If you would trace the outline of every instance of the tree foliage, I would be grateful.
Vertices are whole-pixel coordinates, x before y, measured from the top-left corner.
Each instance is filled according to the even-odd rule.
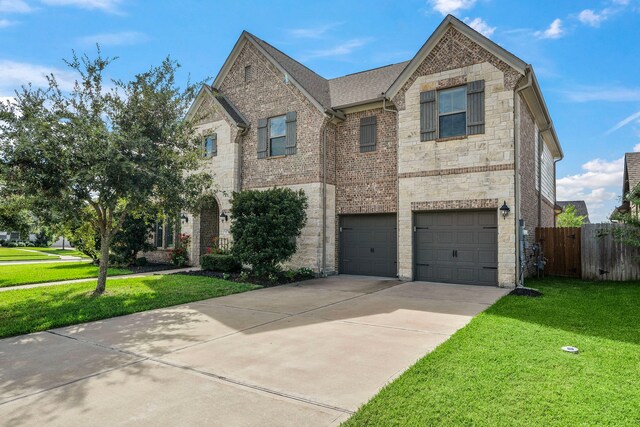
[[[611,230],[615,239],[626,245],[637,248],[640,248],[640,218],[635,210],[635,207],[640,205],[640,188],[635,188],[626,195],[625,199],[626,203],[625,204],[630,208],[624,213],[616,212],[611,219],[625,224],[625,227],[616,227]]]
[[[231,202],[231,232],[233,239],[232,254],[243,263],[251,265],[255,273],[259,275],[269,274],[276,270],[279,264],[290,259],[296,251],[296,240],[306,223],[307,198],[303,191],[296,192],[287,188],[275,188],[264,191],[251,190],[234,193]]]
[[[558,215],[557,222],[557,227],[580,227],[583,223],[586,216],[577,215],[575,205],[568,205],[564,208],[563,212]]]
[[[88,223],[100,237],[100,272],[95,294],[103,293],[106,283],[109,249],[114,236],[121,230],[128,216],[140,214],[152,203],[161,204],[166,213],[175,214],[192,206],[212,180],[206,174],[193,172],[198,166],[199,141],[193,123],[183,119],[196,94],[197,85],[189,84],[182,90],[176,85],[175,74],[179,65],[168,57],[160,65],[137,75],[130,81],[113,81],[106,86],[104,74],[114,59],[101,56],[99,48],[96,58],[75,55],[66,63],[78,76],[74,88],[68,93],[62,91],[53,75],[48,77],[49,88],[39,90],[27,85],[17,92],[15,103],[0,103],[0,160],[7,185],[16,193],[33,197],[35,214],[55,216],[58,221]],[[88,216],[87,209],[93,210],[93,216]]]
[[[34,218],[28,208],[28,202],[25,197],[7,194],[0,194],[0,230],[10,232],[19,232],[21,239],[26,239],[34,226]]]

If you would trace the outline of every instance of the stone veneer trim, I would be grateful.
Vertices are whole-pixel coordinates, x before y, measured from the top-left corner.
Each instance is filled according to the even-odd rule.
[[[484,166],[478,166],[463,168],[457,168],[433,170],[414,172],[399,173],[399,178],[407,178],[422,177],[448,175],[461,174],[473,173],[497,171],[510,170],[514,169],[514,163],[509,163],[507,164],[503,164]]]
[[[411,202],[411,211],[435,211],[446,210],[469,209],[490,209],[492,208],[497,209],[499,205],[498,199],[470,199],[466,200],[455,200],[433,201]]]

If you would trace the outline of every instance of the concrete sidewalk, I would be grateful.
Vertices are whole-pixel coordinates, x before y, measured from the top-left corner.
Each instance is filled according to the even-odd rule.
[[[166,270],[162,270],[143,273],[138,273],[114,276],[109,276],[108,281],[120,279],[125,279],[143,277],[154,275],[169,274],[180,273],[200,270],[200,267],[188,267],[186,268],[181,268]],[[98,278],[87,278],[85,279],[78,279],[50,282],[22,285],[13,286],[0,288],[0,292],[23,289],[27,289],[39,287],[43,287],[60,285],[77,283],[94,281]]]
[[[0,420],[7,425],[58,425],[63,426],[136,424],[141,425],[298,426],[337,425],[373,396],[385,385],[506,293],[507,289],[436,284],[347,276],[335,276],[292,285],[270,288],[0,340]]]

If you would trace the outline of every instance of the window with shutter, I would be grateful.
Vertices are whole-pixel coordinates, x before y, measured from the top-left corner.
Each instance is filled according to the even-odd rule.
[[[421,141],[436,140],[436,91],[434,90],[420,93],[420,137]]]
[[[467,134],[471,135],[476,134],[483,134],[485,131],[485,107],[484,80],[477,80],[479,81],[474,81],[467,84]]]
[[[286,115],[286,134],[285,155],[291,155],[296,154],[297,134],[297,116],[296,112],[288,112]]]
[[[364,117],[360,119],[360,152],[370,152],[375,150],[376,146],[377,120],[375,115],[368,117]]]
[[[203,156],[206,158],[212,157],[217,155],[217,133],[212,133],[214,134],[209,135],[204,138],[204,149]]]
[[[267,138],[267,129],[268,119],[258,119],[258,130],[257,157],[260,159],[267,157],[267,144],[268,146]]]

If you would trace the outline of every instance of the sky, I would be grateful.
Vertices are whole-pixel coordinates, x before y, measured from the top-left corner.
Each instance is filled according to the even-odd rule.
[[[108,71],[110,78],[127,79],[160,63],[168,54],[182,65],[180,79],[198,81],[215,77],[242,31],[246,30],[265,40],[325,77],[330,78],[411,59],[445,16],[450,12],[534,67],[566,157],[557,164],[557,200],[586,200],[593,221],[605,221],[613,208],[620,203],[624,153],[640,150],[640,0],[536,0],[459,0],[353,1],[334,3],[315,1],[297,1],[95,0],[0,0],[0,99],[8,99],[21,84],[46,85],[45,74],[53,72],[64,87],[69,88],[75,78],[62,61],[74,51],[94,55],[99,42],[104,55],[118,57]]]

